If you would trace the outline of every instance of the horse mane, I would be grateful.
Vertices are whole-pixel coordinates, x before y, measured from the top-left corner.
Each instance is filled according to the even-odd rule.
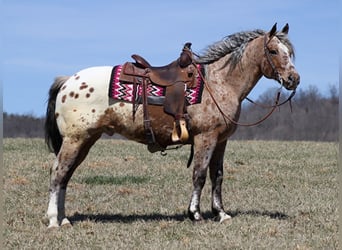
[[[260,36],[265,35],[267,32],[263,30],[257,29],[256,30],[250,31],[238,32],[231,35],[225,36],[222,40],[210,45],[205,49],[203,54],[198,56],[195,62],[202,64],[209,64],[214,62],[218,60],[228,54],[231,54],[225,66],[229,63],[231,71],[240,61],[248,43]],[[286,34],[279,32],[275,35],[284,45],[288,47],[291,57],[294,57],[294,48],[292,44],[289,40]]]

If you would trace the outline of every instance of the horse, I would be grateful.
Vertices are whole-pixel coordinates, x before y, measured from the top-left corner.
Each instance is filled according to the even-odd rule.
[[[299,84],[300,77],[293,63],[295,55],[294,48],[288,37],[289,26],[287,23],[279,32],[275,23],[269,31],[259,29],[234,33],[211,45],[207,46],[194,61],[204,67],[203,77],[206,85],[202,92],[202,103],[188,106],[187,110],[190,117],[191,128],[188,141],[183,143],[193,146],[193,172],[192,176],[193,188],[188,209],[188,217],[195,222],[203,220],[200,208],[200,201],[202,189],[205,184],[208,170],[211,182],[211,210],[216,219],[221,223],[232,218],[224,209],[222,199],[221,189],[223,178],[223,163],[227,140],[236,130],[241,108],[241,104],[262,76],[276,81],[288,90],[295,90]],[[143,123],[143,113],[141,109],[137,109],[134,120],[132,116],[133,103],[113,99],[108,96],[109,83],[113,66],[100,66],[84,69],[73,75],[57,77],[50,88],[47,105],[45,127],[45,140],[50,150],[55,153],[56,158],[50,169],[50,179],[48,208],[45,217],[49,229],[71,224],[65,213],[65,200],[67,185],[73,173],[86,157],[90,149],[103,133],[110,135],[116,133],[140,143],[147,144],[146,136]],[[170,137],[173,127],[173,121],[168,114],[164,113],[161,107],[148,105],[150,113],[157,112],[157,116],[151,116],[151,121],[156,140],[160,145],[169,146],[173,144]]]

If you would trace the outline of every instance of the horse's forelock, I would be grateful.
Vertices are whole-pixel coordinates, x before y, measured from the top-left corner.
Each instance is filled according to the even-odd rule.
[[[284,33],[280,32],[276,34],[276,36],[288,49],[291,57],[295,58],[295,52],[294,47],[290,40],[288,39],[288,35]]]

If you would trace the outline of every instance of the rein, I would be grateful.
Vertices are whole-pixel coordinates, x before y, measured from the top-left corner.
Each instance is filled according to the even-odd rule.
[[[223,110],[222,110],[220,106],[217,102],[211,90],[208,85],[207,81],[204,78],[203,74],[199,71],[198,72],[203,81],[204,85],[211,97],[219,111],[223,117],[227,127],[228,127],[228,123],[227,120],[236,125],[243,126],[253,126],[257,125],[261,123],[269,117],[274,111],[278,106],[279,101],[280,97],[280,89],[278,92],[276,98],[275,103],[269,113],[264,116],[263,118],[256,122],[247,124],[236,121],[232,118],[225,114]]]
[[[288,102],[289,102],[290,108],[292,113],[292,103],[291,101],[294,96],[296,92],[294,89],[292,92],[286,100],[278,104],[277,105],[276,107],[279,107],[283,105]],[[264,108],[273,108],[275,105],[266,105],[258,103],[254,101],[247,97],[245,99],[251,103],[257,106]]]
[[[283,86],[283,82],[278,71],[277,70],[271,58],[271,56],[269,50],[267,46],[268,42],[267,41],[267,37],[265,34],[264,41],[264,49],[267,60],[269,63],[274,73],[276,79],[281,85],[276,95],[276,97],[274,105],[269,106],[256,103],[247,97],[245,98],[252,103],[265,108],[271,108],[271,110],[262,118],[260,120],[253,123],[241,123],[226,115],[217,102],[206,80],[201,72],[199,70],[198,72],[203,81],[204,85],[216,106],[223,117],[227,127],[228,127],[228,125],[227,120],[236,125],[249,127],[250,126],[254,126],[259,124],[266,120],[273,113],[276,108],[288,102],[290,103],[290,107],[292,112],[292,107],[291,100],[295,94],[296,93],[295,89],[286,100],[280,103],[279,102],[280,98],[281,90]],[[192,63],[195,67],[196,66],[194,62]]]

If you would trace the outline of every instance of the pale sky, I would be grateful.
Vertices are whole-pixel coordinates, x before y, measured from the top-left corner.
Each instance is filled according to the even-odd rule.
[[[131,54],[140,54],[156,66],[167,64],[178,57],[184,43],[190,41],[194,52],[201,52],[206,47],[228,35],[240,31],[258,29],[269,30],[277,21],[279,30],[288,22],[290,26],[289,37],[296,50],[295,66],[302,77],[300,87],[304,90],[310,85],[316,86],[322,94],[327,94],[330,85],[338,86],[339,65],[338,42],[340,4],[338,0],[325,1],[293,0],[284,1],[268,0],[245,0],[240,1],[214,0],[207,1],[201,0],[186,1],[182,0],[164,1],[157,0],[149,1],[121,1],[99,0],[93,1],[71,0],[48,1],[44,0],[3,0],[1,8],[1,27],[3,31],[0,42],[2,55],[3,112],[19,114],[32,114],[36,116],[44,116],[46,107],[47,93],[55,77],[61,75],[71,75],[82,69],[93,66],[109,65],[114,66],[131,60]],[[255,99],[269,88],[278,86],[275,81],[262,79],[251,94]]]

